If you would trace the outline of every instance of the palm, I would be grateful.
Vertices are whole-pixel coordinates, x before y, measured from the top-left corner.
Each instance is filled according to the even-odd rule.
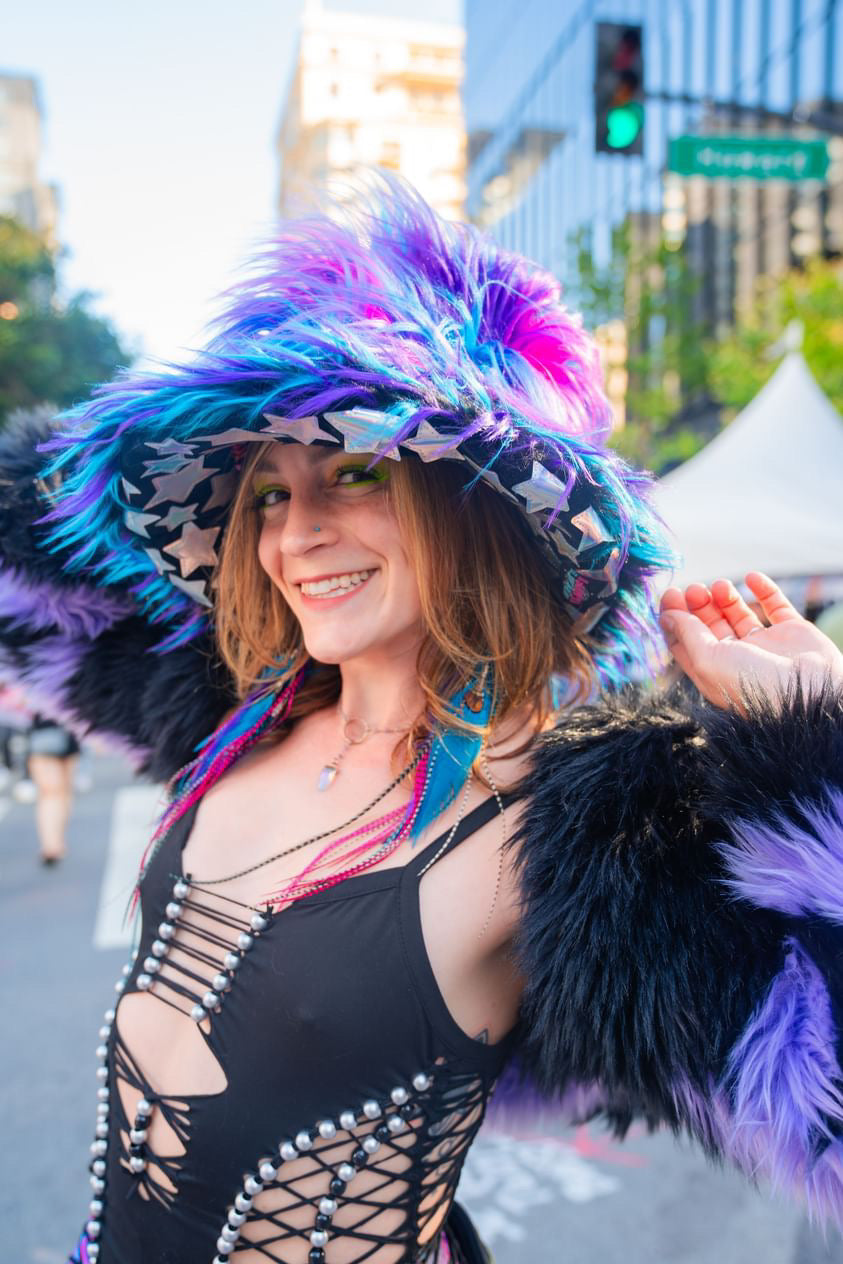
[[[825,635],[800,615],[780,590],[768,577],[753,571],[746,579],[767,624],[750,608],[729,581],[717,580],[709,589],[702,585],[690,585],[683,594],[678,588],[667,589],[661,602],[662,619],[675,660],[709,700],[719,706],[739,702],[742,692],[748,684],[773,694],[799,676],[807,687],[830,676],[843,682],[843,655]]]

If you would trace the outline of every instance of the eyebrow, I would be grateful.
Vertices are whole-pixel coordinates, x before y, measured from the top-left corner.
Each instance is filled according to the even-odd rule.
[[[333,446],[316,453],[316,460],[320,461],[324,461],[343,452],[339,445]],[[275,466],[264,461],[258,464],[253,470],[253,474],[280,474]]]

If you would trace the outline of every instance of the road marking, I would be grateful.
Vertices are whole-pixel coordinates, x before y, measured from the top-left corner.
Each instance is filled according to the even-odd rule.
[[[150,837],[161,800],[161,787],[131,786],[118,790],[114,797],[108,851],[100,891],[93,941],[96,948],[103,949],[129,946],[132,940],[132,927],[125,923],[125,914],[136,878],[141,857]]]

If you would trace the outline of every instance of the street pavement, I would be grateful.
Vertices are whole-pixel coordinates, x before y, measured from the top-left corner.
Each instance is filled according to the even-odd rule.
[[[76,799],[69,834],[69,859],[53,870],[38,866],[32,808],[0,797],[0,915],[3,925],[0,1006],[7,1034],[0,1057],[3,1091],[0,1101],[0,1219],[8,1264],[62,1264],[83,1220],[89,1196],[86,1166],[95,1110],[95,1050],[102,1013],[114,1001],[114,985],[129,952],[122,916],[155,808],[157,791],[136,784],[120,761],[97,756],[89,760],[94,789]],[[664,1132],[651,1136],[638,1128],[620,1145],[596,1125],[565,1131],[550,1123],[515,1136],[483,1130],[469,1156],[458,1196],[471,1212],[500,1264],[843,1264],[843,1243],[835,1232],[825,1242],[797,1212],[754,1190],[735,1173],[710,1167],[696,1151]]]

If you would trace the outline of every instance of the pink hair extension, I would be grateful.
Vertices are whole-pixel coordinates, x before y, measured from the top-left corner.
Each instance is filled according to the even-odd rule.
[[[141,860],[138,878],[129,908],[129,916],[133,915],[138,905],[140,886],[150,856],[177,821],[217,782],[229,767],[265,733],[286,721],[305,671],[300,670],[280,692],[269,708],[244,732],[218,750],[204,771],[199,772],[208,756],[207,749],[200,752],[195,758],[176,773],[169,784],[174,797],[163,813]],[[251,699],[216,730],[215,739],[224,741],[226,729],[236,727],[241,711],[255,701]]]
[[[357,863],[320,879],[312,878],[308,883],[306,875],[325,865],[341,845],[367,831],[367,827],[362,827],[329,844],[305,868],[278,891],[269,896],[267,901],[276,910],[282,904],[288,904],[315,891],[329,889],[349,877],[366,870],[393,853],[410,833],[422,803],[427,786],[430,755],[428,750],[420,761],[415,773],[413,794],[409,804],[371,823],[369,830],[377,828],[379,832],[374,837],[352,849],[342,859],[349,859],[362,854],[366,857]],[[389,828],[381,829],[384,823],[392,818],[392,825],[397,817],[404,817],[396,832]]]

